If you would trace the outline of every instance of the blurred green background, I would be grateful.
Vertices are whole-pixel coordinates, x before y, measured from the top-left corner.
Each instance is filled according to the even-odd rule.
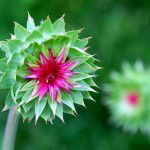
[[[87,109],[77,106],[78,111],[78,115],[76,118],[71,116],[65,115],[65,125],[58,119],[53,123],[55,125],[47,124],[42,120],[35,126],[34,121],[30,124],[26,122],[24,124],[20,118],[18,133],[17,131],[16,147],[15,150],[150,150],[150,137],[140,134],[142,133],[132,134],[123,132],[122,130],[117,128],[109,122],[109,113],[106,107],[102,103],[104,95],[103,89],[101,88],[104,83],[109,81],[110,72],[114,70],[120,70],[122,62],[127,61],[132,63],[139,59],[143,61],[145,65],[149,65],[150,59],[150,0],[69,0],[0,0],[0,41],[10,37],[10,33],[13,33],[14,21],[26,26],[27,14],[29,11],[37,24],[49,14],[52,21],[54,21],[65,13],[66,26],[67,30],[76,29],[86,27],[81,36],[81,37],[85,37],[89,36],[93,37],[90,41],[89,46],[91,47],[89,51],[92,54],[96,54],[97,59],[101,60],[100,64],[104,69],[96,73],[99,75],[96,82],[100,88],[97,94],[92,95],[96,99],[96,103],[86,101]],[[2,138],[4,130],[4,126],[6,122],[7,112],[2,112],[0,115],[0,147],[2,144]],[[0,96],[0,109],[2,109],[5,96],[7,91],[1,91]]]

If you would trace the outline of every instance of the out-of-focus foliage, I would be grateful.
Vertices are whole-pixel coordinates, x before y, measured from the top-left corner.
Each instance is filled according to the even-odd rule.
[[[83,32],[83,37],[89,36],[93,37],[90,42],[91,47],[89,52],[92,54],[96,53],[96,57],[102,61],[103,71],[98,72],[98,77],[96,81],[101,88],[102,83],[109,82],[109,75],[112,70],[120,70],[122,62],[127,61],[133,63],[135,60],[140,59],[147,65],[149,65],[150,51],[149,53],[150,43],[149,41],[150,37],[150,0],[121,0],[123,1],[115,0],[62,0],[64,1],[56,0],[0,0],[0,40],[7,39],[10,32],[13,33],[14,24],[12,23],[14,20],[25,26],[25,22],[27,18],[28,10],[38,24],[41,20],[41,18],[45,18],[48,14],[53,21],[65,13],[66,15],[67,29],[79,29],[81,26],[86,28]],[[29,125],[26,121],[24,124],[20,121],[16,144],[16,150],[50,150],[48,149],[57,150],[92,150],[90,149],[99,150],[133,150],[142,149],[146,150],[150,149],[150,142],[149,137],[145,136],[140,133],[133,135],[123,132],[119,129],[116,129],[113,125],[108,122],[109,114],[106,107],[102,103],[102,99],[104,96],[102,89],[99,89],[99,94],[93,94],[95,100],[96,98],[96,103],[91,103],[87,101],[86,104],[88,110],[82,108],[78,108],[78,115],[76,118],[68,116],[66,123],[64,125],[59,121],[54,122],[55,125],[45,124],[42,120],[36,127],[33,123]],[[0,135],[2,134],[6,118],[6,113],[4,112],[0,114]],[[5,96],[7,91],[3,91],[0,96],[2,101]],[[1,101],[0,108],[2,109],[2,103]],[[1,54],[1,57],[5,54]]]

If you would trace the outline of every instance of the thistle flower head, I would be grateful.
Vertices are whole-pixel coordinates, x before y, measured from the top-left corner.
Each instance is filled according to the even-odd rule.
[[[16,23],[15,24],[14,33],[9,40],[3,41],[0,42],[0,48],[6,53],[6,57],[0,60],[0,66],[2,66],[0,69],[1,74],[0,83],[0,89],[10,89],[6,101],[5,106],[3,110],[7,110],[15,105],[22,116],[25,121],[25,119],[32,120],[35,116],[36,122],[40,116],[46,121],[52,121],[57,116],[63,121],[63,113],[68,113],[73,115],[76,113],[75,104],[84,105],[84,99],[92,99],[89,92],[94,90],[91,86],[96,86],[92,78],[94,77],[94,72],[99,68],[94,64],[96,60],[94,57],[86,52],[89,38],[79,39],[79,34],[81,30],[68,31],[67,33],[65,30],[65,26],[64,17],[62,17],[56,21],[57,22],[52,23],[49,17],[38,26],[35,25],[33,18],[29,15],[27,23],[27,29]]]
[[[136,132],[138,130],[143,131],[141,132],[149,133],[149,125],[150,117],[149,110],[150,104],[149,97],[149,93],[148,89],[149,89],[150,82],[149,78],[150,72],[148,69],[144,70],[143,64],[140,62],[136,62],[135,66],[130,65],[127,63],[123,65],[123,72],[121,73],[113,73],[111,77],[112,81],[110,84],[105,84],[105,89],[109,96],[106,97],[105,103],[108,107],[110,111],[111,117],[111,121],[112,121],[118,126],[122,126],[123,128],[124,129],[132,132]]]
[[[126,99],[129,105],[134,106],[136,106],[138,103],[139,97],[137,92],[130,92],[128,93],[127,94]]]
[[[72,68],[76,63],[69,60],[66,60],[64,59],[65,51],[64,49],[56,59],[53,55],[53,54],[52,50],[49,50],[49,55],[47,59],[42,52],[39,55],[40,57],[40,61],[35,64],[36,67],[29,66],[30,75],[24,77],[33,80],[35,80],[38,87],[37,91],[35,92],[34,95],[37,92],[38,95],[40,100],[42,99],[44,95],[48,92],[52,99],[57,101],[61,91],[59,90],[63,90],[67,92],[70,92],[73,87],[73,83],[70,81],[72,81],[71,76],[72,76],[76,73],[74,73]]]

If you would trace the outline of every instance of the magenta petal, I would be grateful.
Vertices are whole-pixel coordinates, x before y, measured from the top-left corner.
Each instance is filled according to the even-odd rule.
[[[72,79],[70,77],[74,75],[73,68],[76,63],[69,60],[65,61],[65,49],[62,50],[60,54],[57,58],[55,58],[51,49],[49,51],[49,58],[47,59],[41,51],[39,54],[40,59],[37,65],[37,67],[33,67],[29,66],[29,71],[30,75],[25,77],[26,78],[28,78],[32,80],[36,80],[37,85],[39,88],[36,87],[32,94],[38,94],[40,101],[46,93],[49,92],[49,94],[52,98],[54,100],[58,101],[59,97],[58,97],[61,93],[60,94],[60,90],[64,90],[65,91],[70,92],[72,87],[75,85],[69,81]]]
[[[49,85],[49,93],[52,98],[52,100],[56,100],[56,92],[54,88],[54,87]]]
[[[54,58],[51,48],[49,51],[49,60],[52,62],[54,62]]]
[[[76,65],[78,63],[74,62],[67,62],[69,63],[65,62],[67,63],[62,64],[62,69],[67,69],[71,67]]]
[[[59,63],[63,61],[65,53],[65,49],[63,49],[60,55],[56,58],[56,62]]]
[[[38,90],[39,100],[41,100],[48,90],[48,86],[45,84],[40,85],[40,88]]]
[[[48,62],[48,61],[45,56],[41,53],[40,54],[40,59],[42,64],[47,64]]]
[[[32,74],[28,76],[25,76],[25,78],[32,78],[30,79],[34,78],[38,78],[38,76],[34,74]]]

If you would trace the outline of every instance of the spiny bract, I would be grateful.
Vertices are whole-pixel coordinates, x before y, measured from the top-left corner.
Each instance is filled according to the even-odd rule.
[[[94,77],[94,72],[99,68],[94,64],[95,60],[92,55],[88,54],[86,51],[89,38],[79,39],[78,40],[78,36],[81,30],[77,30],[65,32],[65,28],[64,17],[62,17],[52,24],[49,17],[43,22],[41,22],[40,26],[35,26],[34,21],[29,14],[27,24],[27,29],[16,23],[15,24],[14,33],[9,40],[0,42],[1,49],[6,53],[6,57],[0,60],[0,68],[1,74],[0,85],[0,89],[10,89],[5,104],[4,111],[14,106],[16,106],[18,110],[23,117],[24,120],[27,119],[30,121],[35,115],[36,122],[40,116],[46,121],[52,122],[56,115],[63,121],[63,113],[67,113],[72,114],[76,113],[74,103],[85,106],[83,99],[92,99],[88,91],[94,91],[91,87],[96,85],[91,77]]]
[[[105,86],[104,87],[108,95],[105,100],[104,102],[108,107],[110,111],[111,117],[111,121],[112,121],[118,126],[122,126],[124,130],[130,131],[131,132],[135,132],[138,130],[145,133],[150,133],[149,122],[150,124],[150,89],[150,69],[144,69],[142,62],[138,61],[137,61],[134,66],[130,65],[129,63],[125,63],[123,66],[123,72],[121,73],[114,72],[111,77],[112,81],[110,84],[105,84]]]

